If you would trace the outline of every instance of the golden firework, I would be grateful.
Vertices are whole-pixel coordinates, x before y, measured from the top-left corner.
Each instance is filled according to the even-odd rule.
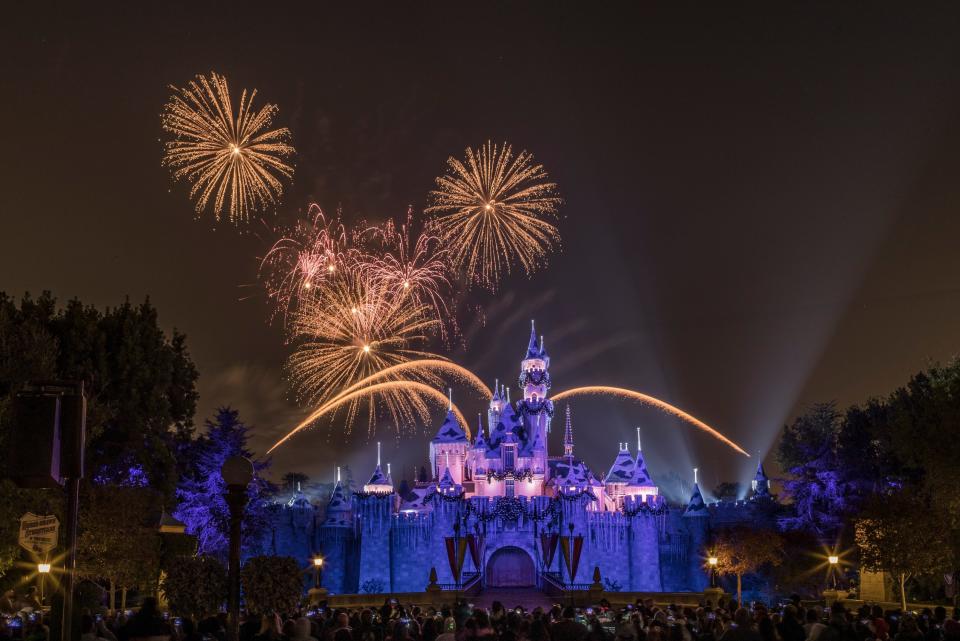
[[[344,269],[331,279],[311,297],[305,300],[296,312],[292,325],[293,341],[296,347],[287,364],[300,398],[314,404],[327,402],[356,383],[398,364],[421,358],[437,359],[441,358],[423,349],[438,321],[412,299],[394,296],[390,290],[361,270]],[[421,394],[408,388],[392,387],[378,397],[397,428],[411,427],[418,421],[425,424],[430,418],[429,408]],[[431,370],[420,370],[414,379],[437,389],[443,382]],[[361,397],[356,395],[349,404],[347,411],[347,427],[349,431],[358,414]],[[378,415],[374,397],[367,398],[368,428],[374,429]],[[398,375],[382,377],[387,381],[400,379]]]
[[[191,182],[190,194],[199,216],[211,202],[215,218],[218,222],[225,211],[232,222],[246,222],[252,211],[278,202],[283,192],[283,180],[292,178],[293,169],[285,160],[294,154],[294,149],[289,143],[290,133],[287,128],[269,129],[278,110],[277,105],[267,104],[257,110],[252,106],[257,90],[242,92],[235,116],[226,78],[212,71],[209,78],[199,75],[184,88],[170,86],[173,93],[164,108],[161,120],[163,129],[174,136],[166,143],[163,164],[171,168],[174,179]]]
[[[561,200],[542,165],[533,163],[533,156],[524,150],[515,156],[509,143],[498,146],[489,141],[478,150],[467,148],[465,161],[448,158],[448,173],[436,179],[438,188],[430,192],[430,206],[424,211],[434,215],[442,241],[450,248],[451,259],[456,268],[463,271],[470,281],[495,289],[503,275],[511,272],[515,260],[528,275],[544,263],[546,256],[560,241],[558,230],[548,219],[554,217]]]

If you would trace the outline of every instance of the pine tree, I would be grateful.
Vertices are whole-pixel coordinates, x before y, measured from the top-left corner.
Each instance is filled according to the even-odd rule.
[[[207,434],[193,442],[194,470],[182,477],[177,489],[179,504],[173,515],[186,524],[188,533],[198,538],[198,552],[225,558],[228,552],[229,511],[225,498],[226,486],[221,475],[221,467],[228,458],[239,455],[249,459],[254,463],[255,477],[248,487],[248,504],[245,512],[242,531],[245,556],[257,553],[269,526],[269,498],[274,490],[261,474],[271,463],[267,460],[257,460],[247,446],[247,426],[238,419],[238,411],[225,407],[218,410],[214,420],[206,420]]]

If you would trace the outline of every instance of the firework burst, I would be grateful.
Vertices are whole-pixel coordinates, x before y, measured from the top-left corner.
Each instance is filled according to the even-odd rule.
[[[436,179],[438,188],[430,192],[430,205],[425,212],[435,216],[439,236],[450,249],[452,263],[473,282],[495,289],[504,274],[509,274],[515,260],[528,275],[543,263],[546,256],[559,242],[558,229],[546,219],[554,217],[561,201],[541,164],[534,164],[532,155],[524,150],[514,156],[511,146],[506,143],[499,147],[489,141],[478,150],[467,148],[465,161],[448,158],[448,173]]]
[[[439,357],[422,349],[439,321],[426,314],[427,310],[412,299],[398,297],[363,271],[351,269],[342,271],[298,307],[292,326],[293,341],[297,347],[288,362],[290,374],[301,399],[314,404],[322,404],[356,383],[392,366],[415,359]],[[419,393],[402,387],[391,387],[377,398],[398,429],[429,421],[429,407]],[[443,382],[430,370],[419,370],[414,380],[439,389]],[[347,408],[347,428],[348,432],[360,412],[360,396],[353,398]],[[367,398],[368,427],[372,432],[378,416],[374,396]],[[383,377],[390,381],[402,378],[396,375]]]
[[[285,317],[303,301],[312,298],[324,284],[339,274],[348,270],[357,259],[358,253],[353,247],[354,240],[338,217],[328,219],[317,204],[311,204],[306,220],[301,220],[280,239],[276,241],[261,261],[260,276],[265,284],[268,296],[275,302],[277,311]]]
[[[293,168],[286,161],[295,151],[289,143],[290,133],[287,128],[269,129],[278,110],[277,105],[267,104],[257,109],[252,105],[257,91],[243,91],[235,114],[226,78],[213,72],[209,78],[199,75],[184,88],[170,86],[173,93],[165,106],[161,119],[163,128],[174,137],[165,144],[163,164],[171,168],[174,179],[191,182],[190,198],[194,200],[197,214],[201,214],[211,202],[215,219],[219,221],[225,212],[232,222],[246,222],[252,211],[278,202],[283,190],[283,180],[292,178]]]
[[[453,326],[454,320],[449,311],[445,294],[450,291],[449,273],[450,269],[449,252],[442,244],[440,238],[432,233],[429,224],[418,233],[414,230],[415,224],[412,211],[408,210],[405,222],[398,225],[391,219],[381,226],[368,229],[367,233],[380,245],[382,252],[375,255],[369,255],[358,265],[359,269],[366,271],[378,286],[384,288],[398,298],[409,298],[416,304],[426,309],[438,322],[437,326],[445,339],[448,334],[447,325]]]

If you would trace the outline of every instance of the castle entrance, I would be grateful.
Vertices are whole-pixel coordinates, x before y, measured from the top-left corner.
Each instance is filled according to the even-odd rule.
[[[508,546],[496,550],[490,557],[487,563],[486,576],[486,585],[491,588],[509,588],[534,587],[536,583],[536,575],[534,562],[530,555],[519,547]]]

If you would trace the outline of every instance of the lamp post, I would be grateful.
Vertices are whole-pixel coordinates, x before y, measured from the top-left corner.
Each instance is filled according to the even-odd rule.
[[[323,557],[318,556],[313,558],[314,578],[314,588],[318,590],[321,588],[321,581],[322,569],[324,561]]]
[[[229,584],[228,607],[227,641],[236,641],[239,637],[240,566],[241,528],[244,511],[248,500],[247,489],[254,473],[254,466],[246,457],[234,456],[226,460],[221,469],[221,475],[227,486],[226,498],[230,514],[229,553]]]
[[[714,556],[710,556],[707,560],[709,568],[710,574],[710,587],[712,588],[716,587],[715,582],[716,570],[718,563],[718,558]]]
[[[43,603],[45,590],[45,579],[51,570],[51,563],[38,563],[37,569],[39,578],[40,602]]]
[[[837,567],[839,562],[839,556],[834,554],[828,555],[828,561],[832,578],[832,586],[834,591],[838,590],[837,589],[837,579],[836,575],[837,571]]]

